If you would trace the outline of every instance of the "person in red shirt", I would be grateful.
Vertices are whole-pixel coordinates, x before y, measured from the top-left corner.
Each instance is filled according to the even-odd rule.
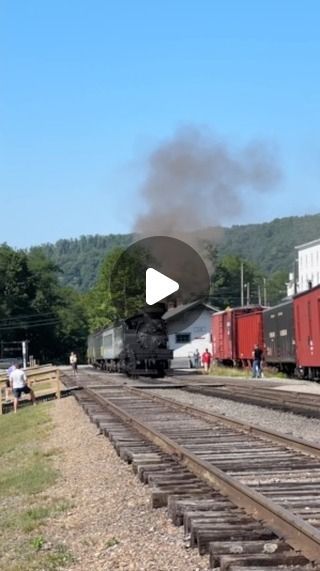
[[[209,352],[207,348],[204,353],[202,355],[202,365],[203,363],[205,373],[209,373],[210,366],[212,358],[212,356],[210,352]]]

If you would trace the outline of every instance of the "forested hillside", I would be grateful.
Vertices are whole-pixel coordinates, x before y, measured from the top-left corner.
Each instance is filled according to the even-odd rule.
[[[104,236],[100,235],[82,236],[77,239],[62,239],[54,244],[47,244],[40,246],[46,256],[58,266],[61,270],[60,279],[63,284],[70,286],[80,291],[86,291],[90,289],[95,282],[102,262],[108,253],[116,247],[125,247],[132,241],[133,235],[129,234],[125,235],[117,235],[112,234]]]
[[[294,261],[294,247],[305,242],[320,238],[320,214],[298,217],[278,218],[268,223],[250,225],[234,226],[225,230],[223,241],[220,247],[220,255],[232,254],[239,255],[250,261],[257,263],[263,272],[270,273],[281,270],[288,271],[292,269]]]
[[[263,272],[269,274],[281,270],[288,272],[292,269],[294,260],[294,246],[320,237],[320,214],[298,217],[277,218],[271,222],[259,224],[233,226],[225,229],[221,243],[218,245],[220,257],[227,255],[238,255],[251,262],[255,262]],[[133,238],[133,234],[121,235],[115,235],[111,234],[106,236],[83,236],[78,239],[68,240],[60,240],[54,244],[47,244],[42,246],[44,253],[61,268],[61,280],[64,285],[72,286],[80,291],[86,291],[95,283],[100,266],[106,255],[115,247],[128,245]]]

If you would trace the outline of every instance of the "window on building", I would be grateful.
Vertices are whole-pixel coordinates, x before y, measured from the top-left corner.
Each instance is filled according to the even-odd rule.
[[[179,333],[181,334],[176,334],[176,343],[178,344],[182,344],[189,343],[191,340],[191,334],[189,333]]]

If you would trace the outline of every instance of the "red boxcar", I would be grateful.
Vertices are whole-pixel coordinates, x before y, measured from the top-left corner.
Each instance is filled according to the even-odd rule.
[[[297,367],[299,367],[303,376],[310,378],[319,378],[320,370],[320,285],[295,296],[293,301],[295,326]]]
[[[258,308],[257,310],[251,313],[241,314],[237,316],[237,360],[242,361],[252,361],[252,352],[255,344],[258,344],[260,348],[264,348],[263,325],[263,319],[262,308]]]
[[[219,361],[226,361],[233,360],[233,329],[232,324],[234,320],[234,310],[227,310],[215,313],[212,317],[212,350],[213,358]]]
[[[239,348],[238,326],[239,318],[252,314],[256,314],[262,311],[261,306],[247,306],[249,307],[231,308],[215,313],[212,318],[212,346],[213,358],[226,364],[234,364],[243,358],[251,358],[254,343],[251,345],[250,356],[246,357],[240,357]],[[256,341],[258,344],[259,340]]]

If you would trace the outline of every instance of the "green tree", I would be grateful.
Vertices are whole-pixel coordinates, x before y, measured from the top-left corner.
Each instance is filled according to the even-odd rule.
[[[145,303],[145,270],[151,263],[147,253],[142,250],[135,250],[131,253],[121,248],[115,248],[105,259],[102,265],[99,277],[96,285],[89,293],[85,295],[85,299],[90,330],[92,331],[121,319],[131,316],[139,310]]]
[[[29,254],[23,251],[16,251],[3,244],[0,248],[0,340],[4,348],[8,342],[28,340],[30,352],[41,361],[57,360],[71,350],[76,349],[80,354],[85,352],[86,320],[85,312],[79,295],[67,288],[63,288],[59,283],[58,277],[59,273],[57,265],[46,258],[40,249],[34,249]]]
[[[268,305],[272,306],[277,304],[281,302],[285,298],[287,294],[286,282],[288,281],[288,276],[287,272],[283,271],[278,271],[271,275],[266,281],[267,299]]]
[[[35,288],[31,273],[28,267],[28,262],[27,255],[21,251],[16,252],[6,245],[0,246],[0,318],[11,317],[17,316],[23,313],[27,314],[32,312],[30,301],[35,293]]]
[[[80,359],[85,359],[87,342],[87,336],[89,331],[87,317],[81,294],[71,288],[64,287],[60,291],[60,302],[57,308],[58,322],[56,327],[57,337],[59,344],[59,356],[62,361],[67,362],[68,356],[71,351],[75,351]]]
[[[261,289],[262,279],[262,274],[258,267],[252,263],[242,259],[238,256],[228,255],[219,260],[216,264],[216,268],[212,276],[212,288],[211,303],[222,309],[229,306],[236,307],[241,305],[241,264],[243,264],[244,285],[249,284],[249,300],[251,304],[257,304],[259,300],[259,286]],[[246,304],[248,295],[248,290],[245,290],[244,301]]]

